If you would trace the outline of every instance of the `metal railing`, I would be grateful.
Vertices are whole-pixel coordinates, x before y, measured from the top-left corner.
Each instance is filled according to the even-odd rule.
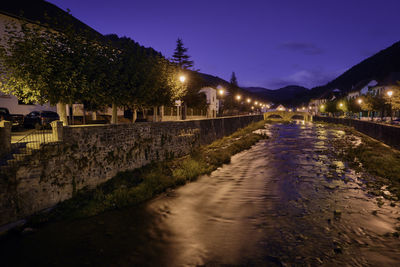
[[[6,166],[12,166],[16,164],[20,161],[26,156],[32,154],[32,151],[40,149],[41,145],[48,143],[51,143],[57,141],[53,135],[52,130],[33,130],[18,140],[14,142],[12,142],[11,147],[11,151],[0,159],[0,168],[4,168]]]

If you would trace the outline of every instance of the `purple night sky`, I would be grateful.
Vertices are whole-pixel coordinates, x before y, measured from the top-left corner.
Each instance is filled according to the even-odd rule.
[[[234,70],[241,86],[259,86],[274,89],[291,84],[301,85],[309,88],[324,84],[367,57],[391,45],[400,40],[400,0],[224,0],[204,0],[200,1],[180,0],[112,0],[48,0],[64,10],[69,8],[74,16],[93,28],[103,34],[115,33],[121,36],[127,36],[145,46],[150,46],[161,52],[167,57],[171,57],[178,37],[182,38],[184,44],[195,63],[195,68],[203,72],[229,80]]]

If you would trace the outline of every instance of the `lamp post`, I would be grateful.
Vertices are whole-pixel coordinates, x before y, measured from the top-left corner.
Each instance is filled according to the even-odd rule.
[[[393,90],[392,92],[391,90],[387,92],[388,97],[389,95],[390,104],[390,108],[391,122],[393,121],[392,108],[392,102],[391,98],[393,94]]]
[[[186,108],[183,108],[186,107],[186,103],[184,103],[184,107],[183,106],[181,110],[182,114],[181,113],[182,120],[184,120],[186,119]],[[186,76],[184,75],[180,75],[179,80],[182,84],[182,86],[183,86],[186,80]],[[179,121],[179,107],[180,105],[181,106],[182,101],[181,101],[179,106],[178,106],[177,107],[177,117]]]
[[[219,88],[221,89],[218,89],[218,93],[220,97],[219,96],[218,102],[219,100],[219,106],[218,104],[219,109],[218,112],[219,114],[223,113],[222,105],[223,106],[222,98],[225,92],[223,88]]]
[[[361,108],[362,100],[360,97],[357,101],[360,106],[360,110],[359,119],[361,119],[362,115],[362,109]]]

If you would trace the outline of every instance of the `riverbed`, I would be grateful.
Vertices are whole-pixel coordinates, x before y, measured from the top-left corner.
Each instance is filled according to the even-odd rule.
[[[335,266],[339,265],[358,266],[395,266],[400,264],[400,240],[398,234],[400,223],[400,203],[396,203],[368,194],[363,179],[366,173],[357,173],[334,155],[331,143],[345,136],[344,131],[325,125],[300,122],[285,124],[266,124],[266,130],[271,138],[259,142],[250,149],[233,156],[230,164],[225,165],[209,175],[202,176],[196,181],[167,192],[152,200],[138,206],[110,212],[84,219],[49,223],[39,229],[27,229],[22,233],[14,234],[0,240],[0,265],[53,266],[93,265],[98,266],[191,266],[204,265],[208,266],[231,265],[271,266],[316,265]]]

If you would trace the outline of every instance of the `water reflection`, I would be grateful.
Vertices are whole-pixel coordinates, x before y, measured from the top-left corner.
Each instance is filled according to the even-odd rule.
[[[249,150],[235,155],[231,163],[200,179],[163,195],[142,206],[111,212],[80,221],[53,223],[30,235],[3,240],[0,246],[1,259],[6,259],[22,265],[109,265],[172,266],[201,265],[268,265],[272,266],[291,265],[388,265],[400,262],[400,240],[385,233],[395,232],[399,224],[400,211],[398,206],[392,207],[383,199],[384,205],[379,207],[374,199],[363,191],[362,174],[354,172],[343,162],[333,156],[329,141],[343,137],[344,132],[330,129],[325,126],[299,122],[290,124],[267,125],[265,130],[272,138],[259,143]]]

